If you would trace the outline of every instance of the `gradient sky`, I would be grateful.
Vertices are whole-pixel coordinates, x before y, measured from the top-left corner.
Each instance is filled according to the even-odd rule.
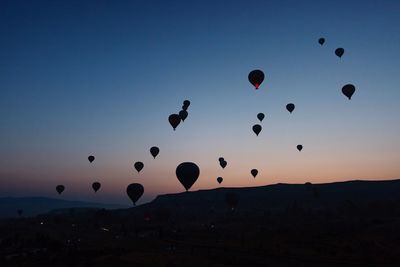
[[[184,191],[175,175],[176,166],[183,161],[192,161],[200,165],[201,175],[192,190],[216,188],[218,175],[224,178],[223,186],[254,186],[277,183],[318,183],[358,179],[400,179],[400,72],[400,1],[196,1],[21,1],[1,0],[0,8],[0,196],[45,196],[103,202],[130,203],[124,191],[128,183],[137,182],[144,184],[145,194],[140,202],[150,201],[158,194]],[[184,99],[191,100],[188,119],[174,132],[166,119],[172,113],[178,113]],[[267,77],[257,92],[246,79],[252,69],[262,69]],[[341,93],[341,86],[352,82],[358,89],[350,102]],[[259,112],[264,112],[263,130],[257,138],[251,129]],[[148,149],[154,145],[162,150],[156,160],[152,159]],[[95,195],[90,187],[92,181],[100,181],[104,187]],[[134,161],[144,161],[145,167],[139,175],[133,168]],[[344,47],[345,53],[341,60],[333,54],[336,47]],[[284,107],[289,101],[296,104],[296,110],[290,115]],[[56,184],[64,184],[67,190],[59,197],[55,191]],[[227,159],[228,165],[224,170],[219,167],[219,156]],[[250,174],[252,167],[260,171],[255,180]],[[326,42],[322,47],[317,43],[318,37],[326,37]],[[92,165],[86,158],[91,154],[97,157]],[[304,146],[302,153],[296,150],[297,143]]]

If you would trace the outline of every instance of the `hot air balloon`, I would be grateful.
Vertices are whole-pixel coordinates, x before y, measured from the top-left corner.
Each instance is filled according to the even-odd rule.
[[[259,113],[258,112],[257,117],[260,121],[261,123],[264,118],[266,116],[262,113]]]
[[[344,53],[344,49],[342,48],[337,48],[335,51],[336,57],[337,55],[340,59],[342,57]]]
[[[92,163],[95,159],[95,157],[91,155],[88,157],[89,162]]]
[[[189,113],[185,110],[181,110],[179,113],[180,119],[183,121],[187,118],[188,114]]]
[[[139,172],[138,173],[142,170],[144,166],[143,162],[137,161],[139,162],[135,162],[134,165],[135,169]]]
[[[342,87],[342,93],[350,100],[355,91],[355,86],[351,84],[346,84],[346,85]]]
[[[252,70],[248,75],[248,79],[251,84],[256,88],[254,89],[258,89],[261,84],[263,81],[265,76],[264,75],[263,71],[259,70]]]
[[[198,178],[200,173],[200,170],[198,166],[194,163],[190,162],[185,162],[180,164],[179,164],[176,169],[176,175],[178,179],[187,191],[188,191]]]
[[[183,103],[183,107],[185,107],[184,111],[185,109],[186,111],[189,106],[190,106],[191,102],[188,100],[184,100]]]
[[[65,189],[64,185],[57,185],[56,188],[56,192],[57,190],[58,194],[61,194]]]
[[[129,185],[128,184],[127,191],[126,189],[127,194],[133,203],[135,206],[136,204],[136,203],[140,198],[143,194],[144,192],[144,188],[141,184],[137,183],[133,183]]]
[[[286,105],[286,108],[291,114],[295,108],[295,105],[292,103],[290,103]]]
[[[223,161],[220,161],[220,165],[223,169],[227,166],[227,162],[225,160],[221,160]]]
[[[321,46],[325,43],[325,39],[324,38],[320,38],[319,37],[318,42]]]
[[[253,169],[252,168],[251,173],[254,178],[257,176],[258,172],[258,170],[257,169]]]
[[[92,185],[92,187],[94,191],[95,192],[96,192],[100,189],[101,185],[99,182],[94,182]]]
[[[223,157],[219,157],[219,159],[218,159],[220,162],[225,160],[224,159]]]
[[[151,154],[154,158],[154,160],[159,153],[159,148],[155,146],[154,146],[150,148],[150,152]]]
[[[254,133],[258,136],[262,129],[262,126],[258,124],[255,124],[252,128]]]
[[[227,192],[225,195],[225,199],[228,205],[232,210],[236,208],[238,205],[239,200],[240,198],[238,194],[233,192]]]
[[[223,180],[223,178],[222,177],[218,177],[217,180],[218,183],[221,184]]]
[[[175,131],[176,128],[179,124],[181,120],[181,117],[177,114],[171,114],[168,119],[169,121],[169,122]]]
[[[298,146],[297,144],[297,148],[300,152],[303,148],[303,147],[300,143]]]
[[[20,217],[23,213],[23,210],[22,209],[18,209],[17,212],[17,213]]]

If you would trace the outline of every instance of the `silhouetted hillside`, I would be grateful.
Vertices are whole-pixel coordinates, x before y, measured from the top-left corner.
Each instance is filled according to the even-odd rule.
[[[160,195],[154,201],[132,209],[136,211],[154,210],[160,207],[165,207],[177,213],[185,213],[206,214],[210,212],[222,212],[227,210],[227,205],[225,197],[228,192],[235,192],[239,197],[237,212],[267,212],[282,211],[294,206],[301,209],[313,211],[324,210],[334,210],[348,205],[359,206],[363,206],[375,204],[382,202],[400,201],[400,180],[376,181],[357,181],[338,182],[322,184],[278,184],[258,187],[240,188],[220,188],[208,190],[203,190],[173,194]]]
[[[400,180],[386,181],[355,181],[325,184],[281,184],[249,188],[222,188],[158,196],[153,202],[132,208],[111,210],[93,208],[78,208],[56,209],[36,217],[0,219],[0,266],[21,267],[58,266],[62,267],[77,266],[119,267],[132,266],[229,266],[233,267],[262,266],[288,267],[295,266],[318,267],[322,266],[333,267],[400,266]],[[75,206],[83,202],[75,202]]]
[[[17,217],[18,215],[17,211],[22,210],[21,216],[35,216],[39,214],[46,213],[52,210],[59,209],[88,207],[89,208],[104,208],[108,209],[125,208],[121,205],[88,202],[78,201],[70,201],[58,199],[49,198],[41,197],[27,197],[19,198],[7,197],[5,198],[0,198],[0,217],[4,218],[7,217]]]

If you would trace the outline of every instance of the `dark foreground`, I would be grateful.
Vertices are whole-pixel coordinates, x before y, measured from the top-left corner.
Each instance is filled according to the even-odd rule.
[[[30,267],[43,266],[210,266],[358,266],[400,266],[400,190],[400,181],[362,182],[325,185],[281,185],[251,189],[224,189],[204,191],[160,197],[151,203],[133,209],[112,211],[95,209],[71,209],[58,211],[32,218],[9,219],[0,221],[0,266]],[[241,196],[236,208],[228,207],[221,196],[232,190]],[[269,197],[269,203],[260,203]]]

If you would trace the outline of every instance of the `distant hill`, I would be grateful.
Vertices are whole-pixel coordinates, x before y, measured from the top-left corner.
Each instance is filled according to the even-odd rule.
[[[23,210],[22,216],[27,217],[34,216],[52,211],[53,210],[72,208],[100,208],[111,209],[126,208],[126,206],[110,204],[88,202],[78,201],[72,201],[41,197],[24,197],[20,198],[8,197],[0,198],[0,218],[12,217],[16,217],[18,216],[17,212],[18,208]]]
[[[226,193],[233,192],[240,197],[237,209],[240,212],[265,212],[284,211],[289,208],[299,208],[305,210],[333,210],[351,205],[352,206],[361,206],[400,201],[400,179],[398,180],[374,181],[364,181],[358,180],[352,181],[321,184],[278,184],[258,187],[238,188],[219,188],[208,190],[161,195],[151,202],[131,209],[132,212],[146,212],[159,209],[160,207],[167,208],[174,213],[195,214],[205,214],[210,212],[227,211],[227,204],[225,198]]]

